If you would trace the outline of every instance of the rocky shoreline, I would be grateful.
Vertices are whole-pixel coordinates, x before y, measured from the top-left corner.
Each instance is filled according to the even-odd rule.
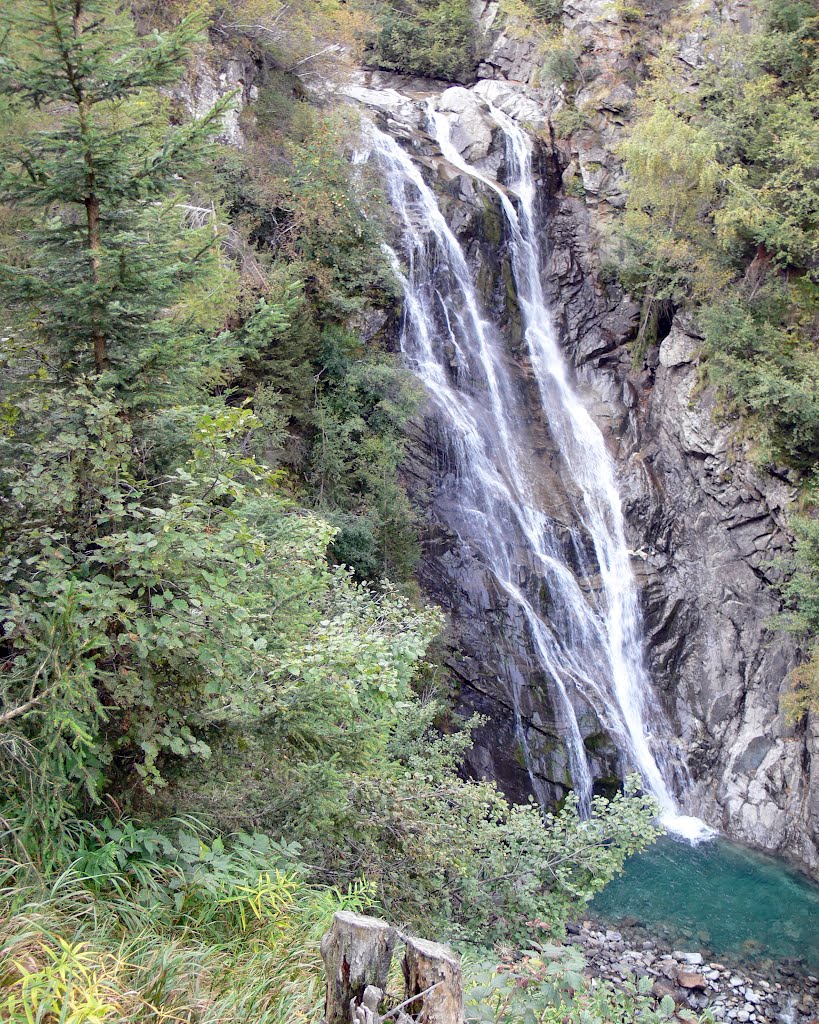
[[[732,963],[725,957],[710,960],[708,952],[673,951],[638,923],[616,930],[598,922],[585,920],[569,926],[570,939],[580,946],[587,961],[589,975],[618,983],[629,978],[649,977],[653,979],[652,992],[657,998],[670,995],[679,1007],[686,1007],[697,1012],[707,1011],[715,1021],[745,1024],[776,1024],[783,1021],[789,1024],[801,1024],[819,1019],[819,977],[805,972],[804,965],[791,959],[772,963],[763,970],[752,969],[746,964]]]

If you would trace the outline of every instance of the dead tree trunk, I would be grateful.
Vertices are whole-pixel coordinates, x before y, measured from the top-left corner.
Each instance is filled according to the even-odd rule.
[[[361,1006],[366,987],[371,986],[385,992],[393,950],[398,934],[390,925],[377,919],[343,911],[335,913],[331,929],[322,938],[321,951],[327,974],[327,990],[325,1008],[325,1024],[351,1024],[352,1016],[351,1006]]]
[[[403,966],[407,998],[416,997],[406,1009],[417,1018],[418,1024],[461,1024],[463,1017],[463,989],[460,963],[457,955],[445,946],[434,942],[409,937],[405,939],[406,948]]]

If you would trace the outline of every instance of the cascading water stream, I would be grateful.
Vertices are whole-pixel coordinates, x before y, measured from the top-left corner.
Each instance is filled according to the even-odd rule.
[[[519,436],[524,417],[496,328],[484,315],[464,253],[414,162],[396,141],[371,125],[365,130],[383,169],[391,202],[400,217],[408,271],[403,274],[397,254],[389,251],[406,296],[402,350],[443,414],[457,465],[458,507],[456,531],[463,546],[479,553],[502,590],[525,617],[538,660],[554,688],[574,786],[584,812],[590,808],[592,780],[572,692],[579,692],[592,706],[660,804],[665,826],[694,840],[710,834],[700,820],[680,815],[663,770],[673,763],[670,748],[648,733],[647,724],[665,725],[651,691],[640,648],[641,623],[613,467],[600,432],[571,386],[543,293],[534,200],[535,191],[529,138],[510,117],[490,108],[507,142],[507,160],[518,209],[502,186],[468,165],[451,143],[447,117],[429,109],[438,144],[449,162],[499,195],[508,228],[513,270],[529,358],[537,381],[544,418],[579,494],[577,514],[593,546],[596,565],[579,556],[583,546],[574,537],[573,551],[581,563],[580,578],[570,569],[559,527],[539,506],[535,476]],[[548,618],[520,581],[519,550],[524,547],[530,567],[550,597]],[[520,717],[520,687],[513,698],[520,737],[535,793],[540,795]],[[599,573],[600,586],[591,587],[591,578]],[[651,749],[661,751],[662,766]]]
[[[589,812],[593,785],[579,727],[566,687],[571,677],[571,660],[564,657],[550,629],[516,583],[517,572],[506,526],[511,516],[531,549],[537,552],[543,573],[562,578],[561,589],[574,582],[568,569],[543,543],[548,536],[543,513],[535,506],[514,435],[514,412],[517,404],[506,369],[499,357],[499,341],[491,324],[482,317],[477,295],[463,252],[441,212],[436,199],[406,152],[389,136],[368,125],[370,140],[384,170],[391,200],[401,219],[409,271],[404,276],[396,253],[387,250],[405,293],[406,317],[401,346],[410,365],[421,378],[447,420],[458,466],[459,504],[465,526],[458,532],[465,547],[473,537],[481,537],[488,564],[502,590],[524,611],[541,662],[556,687],[567,745],[571,772],[582,811]],[[465,364],[472,362],[484,385],[480,399],[452,385],[449,359],[437,328],[436,307],[442,309],[448,340]],[[462,308],[449,311],[432,277],[437,252],[455,283]],[[519,736],[534,791],[542,802],[542,789],[532,768],[526,737],[519,718],[520,693],[513,694]],[[500,440],[505,457],[501,466],[494,455]],[[427,243],[431,235],[436,252],[431,252]]]

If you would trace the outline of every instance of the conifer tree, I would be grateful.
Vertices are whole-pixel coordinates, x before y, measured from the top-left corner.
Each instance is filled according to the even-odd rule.
[[[200,29],[195,18],[185,18],[176,30],[144,40],[137,38],[131,17],[110,0],[25,0],[5,7],[0,33],[5,42],[0,59],[0,87],[12,114],[34,111],[23,131],[12,131],[4,146],[0,195],[13,209],[16,223],[28,226],[26,251],[16,266],[3,267],[5,298],[21,316],[19,326],[51,369],[63,374],[92,373],[104,387],[114,386],[129,406],[158,398],[176,372],[196,348],[189,332],[169,314],[186,284],[204,270],[204,257],[212,248],[212,231],[203,238],[179,231],[184,212],[180,186],[212,132],[230,98],[215,106],[205,118],[174,128],[162,122],[160,88],[176,81]]]

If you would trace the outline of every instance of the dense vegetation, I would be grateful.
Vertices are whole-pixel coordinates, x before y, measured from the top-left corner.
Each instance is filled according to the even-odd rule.
[[[819,471],[819,282],[817,276],[819,209],[819,131],[816,124],[819,113],[819,20],[813,3],[796,0],[786,3],[759,2],[754,11],[754,28],[746,33],[714,25],[706,14],[700,24],[672,25],[672,37],[652,66],[650,79],[642,90],[633,131],[622,150],[630,180],[629,202],[622,228],[618,276],[644,303],[635,353],[639,360],[654,340],[661,314],[687,306],[702,334],[702,370],[721,398],[723,415],[738,416],[760,462],[800,483],[804,512],[794,517],[797,565],[783,592],[791,612],[783,623],[808,638],[814,654],[795,676],[797,689],[789,705],[794,716],[819,703],[819,538],[816,515],[816,482]],[[712,39],[704,63],[694,72],[676,55],[681,31],[699,27]]]
[[[457,81],[468,81],[473,78],[476,62],[476,28],[469,0],[402,0],[401,3],[376,6],[376,31],[371,41],[368,58],[384,69],[405,73]]]
[[[257,4],[209,5],[205,15],[140,5],[140,18],[178,25],[138,36],[131,14],[112,0],[28,0],[1,8],[3,296],[5,316],[0,431],[2,574],[0,694],[0,1015],[11,1021],[296,1021],[320,1015],[317,939],[338,906],[379,910],[430,935],[522,943],[534,928],[559,933],[563,920],[653,837],[651,802],[635,794],[597,801],[592,821],[580,823],[572,800],[554,817],[533,806],[511,807],[490,784],[465,781],[458,772],[469,731],[440,735],[429,650],[440,616],[414,599],[408,581],[415,551],[411,517],[397,477],[405,423],[418,397],[368,325],[373,307],[396,289],[380,254],[377,190],[352,181],[343,149],[355,129],[341,112],[312,109],[287,71],[295,44]],[[204,33],[206,16],[216,34],[255,27],[277,68],[262,94],[241,155],[212,143],[230,97],[198,120],[187,119],[172,91]],[[549,971],[547,1019],[567,1013],[580,982],[570,971],[557,990]]]

